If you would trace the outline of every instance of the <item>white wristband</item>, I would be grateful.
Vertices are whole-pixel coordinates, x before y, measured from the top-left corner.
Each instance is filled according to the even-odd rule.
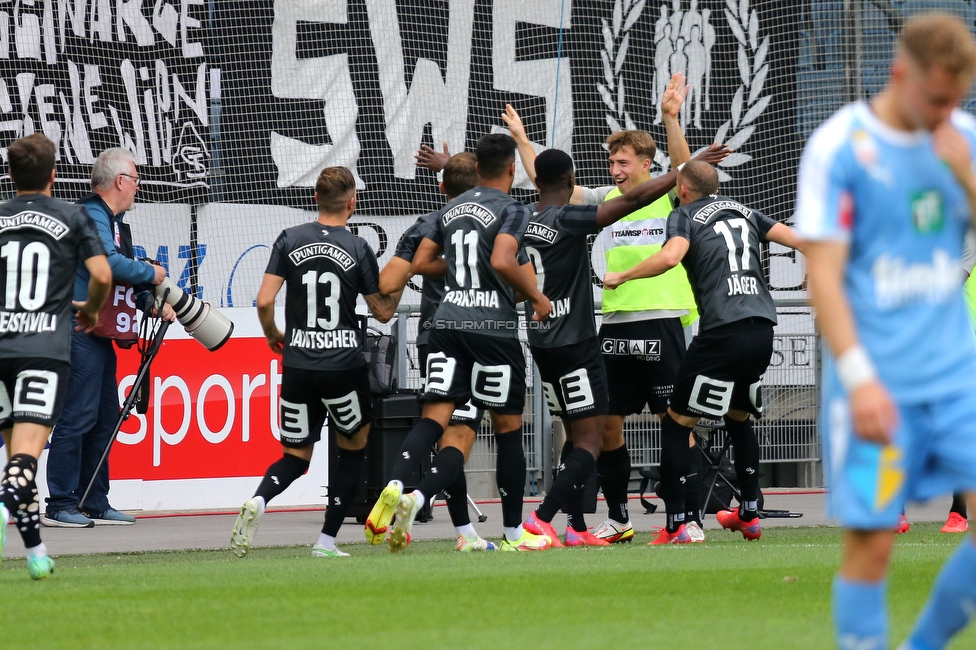
[[[866,383],[876,379],[876,371],[865,349],[857,344],[838,357],[836,363],[838,375],[845,390],[849,393]]]

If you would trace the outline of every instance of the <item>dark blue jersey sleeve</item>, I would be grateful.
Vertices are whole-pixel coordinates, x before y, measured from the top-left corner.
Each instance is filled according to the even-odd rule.
[[[378,262],[374,252],[363,240],[358,252],[360,273],[360,290],[362,295],[371,295],[379,292],[378,282],[379,276]]]
[[[567,205],[562,207],[557,222],[561,230],[571,235],[580,237],[600,232],[602,228],[597,224],[598,205]]]
[[[756,219],[756,222],[760,239],[765,239],[769,231],[777,222],[757,210],[753,210],[753,213]]]
[[[286,277],[286,256],[285,252],[286,246],[286,232],[282,230],[272,247],[272,251],[265,273],[284,278]]]
[[[508,234],[513,236],[521,244],[522,238],[528,225],[531,214],[526,206],[518,203],[512,203],[503,210],[501,217],[501,225],[497,234]]]
[[[666,223],[665,242],[676,236],[681,237],[687,240],[691,241],[691,223],[687,214],[682,209],[676,209],[671,212]]]

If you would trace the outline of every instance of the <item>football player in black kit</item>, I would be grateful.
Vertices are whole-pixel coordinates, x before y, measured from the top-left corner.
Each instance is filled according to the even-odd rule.
[[[668,217],[665,246],[658,252],[625,272],[605,274],[604,285],[613,288],[629,280],[655,276],[683,262],[692,286],[701,317],[700,329],[683,359],[662,428],[661,490],[667,513],[667,525],[650,544],[691,543],[679,514],[685,512],[684,492],[679,479],[687,473],[689,432],[702,416],[722,417],[735,449],[735,468],[743,500],[738,509],[717,513],[717,519],[724,528],[741,532],[748,541],[761,537],[758,513],[760,449],[749,415],[762,416],[761,384],[771,356],[776,310],[765,281],[761,265],[760,242],[766,240],[799,250],[801,245],[794,231],[757,211],[717,194],[718,174],[710,164],[693,160],[679,167],[677,186],[682,205]]]
[[[499,549],[503,551],[545,550],[550,540],[524,531],[521,514],[526,468],[520,430],[525,393],[525,363],[518,337],[517,293],[529,298],[538,319],[546,319],[552,306],[520,264],[517,255],[529,218],[529,210],[508,195],[514,180],[516,143],[508,135],[492,134],[480,139],[476,149],[479,184],[444,207],[414,255],[413,271],[426,275],[446,272],[446,292],[435,315],[429,341],[423,418],[403,445],[423,451],[442,436],[456,407],[469,401],[491,411],[496,438],[498,461],[496,477],[502,502],[504,537]],[[458,445],[444,444],[415,492],[402,495],[402,482],[395,479],[383,490],[366,523],[374,532],[387,528],[396,513],[396,521],[387,538],[390,551],[400,551],[410,543],[410,529],[416,513],[426,500],[452,484],[463,468],[464,456]]]
[[[355,308],[357,297],[362,294],[372,315],[382,322],[390,321],[400,297],[382,294],[378,286],[379,271],[376,256],[363,239],[349,232],[345,225],[356,208],[356,187],[353,175],[343,167],[328,167],[321,172],[315,186],[318,220],[283,230],[275,242],[257,299],[258,316],[271,351],[283,355],[280,406],[280,430],[283,456],[268,469],[253,498],[244,503],[232,533],[231,548],[241,558],[249,551],[266,504],[306,472],[326,415],[337,433],[339,471],[335,472],[336,484],[329,485],[329,500],[322,532],[311,553],[317,557],[349,556],[335,546],[335,539],[362,475],[371,411],[368,371]],[[285,332],[278,329],[274,317],[275,298],[285,284]]]
[[[565,541],[567,546],[606,546],[611,544],[586,530],[579,501],[584,480],[595,470],[602,443],[608,404],[607,381],[595,321],[587,237],[667,194],[674,186],[677,176],[676,170],[646,181],[627,193],[601,204],[567,205],[575,187],[574,166],[569,154],[550,148],[534,160],[535,182],[541,194],[523,239],[524,248],[534,266],[539,289],[550,299],[553,308],[548,321],[528,331],[529,344],[540,373],[550,412],[564,420],[572,448],[561,460],[560,470],[542,503],[526,520],[524,526],[529,532],[549,537],[554,547],[562,545],[550,522],[562,506],[569,513]],[[718,162],[727,155],[725,148],[714,145],[699,156],[703,159]]]
[[[0,306],[0,426],[8,460],[0,479],[0,559],[5,544],[8,522],[13,518],[27,551],[28,573],[33,580],[49,578],[55,565],[41,540],[39,503],[36,485],[37,461],[62,410],[68,383],[72,320],[80,330],[91,331],[97,322],[98,312],[109,291],[112,276],[106,252],[92,220],[84,207],[51,198],[55,173],[56,145],[40,133],[14,141],[7,150],[9,172],[16,189],[16,197],[0,205],[0,287],[6,287]],[[75,273],[80,261],[90,272],[86,302],[72,302]]]
[[[387,293],[402,291],[413,274],[411,264],[418,247],[432,223],[440,215],[438,210],[419,218],[402,236],[391,259],[380,273],[380,291]],[[467,504],[467,487],[465,474],[462,470],[453,484],[446,489],[448,511],[457,533],[456,550],[464,552],[497,550],[495,544],[480,537],[470,520]],[[426,276],[423,280],[419,328],[416,342],[421,373],[425,377],[428,339],[434,314],[446,290],[442,272],[439,276]],[[479,184],[474,153],[463,152],[449,158],[443,168],[443,177],[440,188],[449,201]],[[469,408],[458,409],[452,416],[452,421],[439,442],[439,446],[445,446],[455,440],[467,460],[484,413],[469,403]],[[414,457],[414,450],[405,447],[400,450],[400,455],[391,472],[392,476],[406,476],[421,459]],[[379,545],[386,537],[387,530],[372,530],[367,524],[365,531],[367,542]],[[420,455],[427,453],[427,449],[420,449]]]

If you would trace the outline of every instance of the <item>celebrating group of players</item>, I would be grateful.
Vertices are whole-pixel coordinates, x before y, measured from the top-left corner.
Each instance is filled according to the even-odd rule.
[[[634,538],[626,506],[631,467],[622,432],[624,417],[649,407],[662,418],[662,493],[668,523],[651,544],[703,542],[692,426],[703,416],[723,417],[734,441],[743,499],[740,509],[719,514],[722,524],[752,540],[761,536],[757,509],[759,448],[749,418],[761,413],[760,381],[770,360],[776,313],[761,271],[760,241],[800,246],[791,229],[718,193],[717,164],[729,151],[715,144],[692,160],[677,118],[687,88],[681,74],[673,76],[662,102],[674,170],[655,179],[649,177],[656,146],[647,132],[623,131],[607,139],[615,185],[596,189],[577,188],[572,160],[564,151],[548,150],[536,157],[516,112],[509,106],[504,117],[512,135],[492,134],[479,140],[474,154],[443,155],[443,189],[449,200],[444,207],[419,219],[403,236],[390,263],[380,273],[373,251],[343,227],[356,206],[352,174],[341,168],[324,169],[316,186],[319,220],[283,231],[274,246],[257,304],[270,347],[284,354],[281,403],[282,458],[271,466],[253,497],[244,504],[232,535],[232,549],[240,556],[247,554],[266,504],[306,470],[326,414],[338,432],[339,457],[322,534],[312,550],[316,556],[343,556],[334,540],[359,482],[370,418],[369,385],[356,333],[355,299],[360,293],[377,319],[389,320],[411,275],[424,275],[420,352],[425,379],[423,415],[402,445],[398,460],[365,525],[366,541],[400,551],[410,544],[410,527],[426,501],[445,492],[460,551],[494,550],[497,545],[480,537],[468,518],[463,468],[485,409],[490,413],[494,432],[504,531],[498,550],[528,551],[568,545],[602,546]],[[563,418],[568,434],[556,479],[539,508],[522,520],[526,465],[520,428],[525,396],[525,361],[519,339],[518,303],[524,301],[529,343],[552,414]],[[605,231],[609,250],[602,327],[596,330],[587,237]],[[611,517],[591,532],[583,519],[582,485],[597,470]],[[540,202],[526,207],[510,196],[517,154],[539,190]],[[431,467],[413,491],[405,494],[403,481],[437,445]],[[286,285],[286,332],[278,330],[273,317],[274,299]],[[701,325],[687,352],[683,322],[692,322],[700,309]],[[562,542],[551,524],[560,508],[568,513],[568,526]],[[642,279],[635,292],[621,286]],[[436,157],[428,148],[417,157]]]
[[[423,340],[417,340],[426,375],[423,417],[402,445],[400,459],[365,524],[366,540],[400,552],[410,544],[411,525],[424,502],[445,491],[460,551],[493,550],[468,520],[463,466],[485,408],[494,426],[504,531],[498,550],[529,551],[559,546],[600,546],[634,537],[625,506],[630,464],[622,433],[624,417],[648,407],[662,419],[662,494],[668,523],[650,544],[685,544],[703,540],[700,520],[692,427],[701,416],[720,417],[733,441],[742,500],[738,509],[718,514],[719,523],[751,540],[759,537],[757,465],[760,456],[750,417],[762,414],[761,381],[770,358],[776,314],[760,266],[762,240],[802,249],[808,262],[811,300],[829,354],[824,373],[822,425],[831,512],[845,525],[843,562],[832,589],[837,646],[846,649],[887,648],[886,580],[896,527],[907,500],[958,491],[976,506],[976,344],[961,291],[962,241],[976,214],[976,120],[958,109],[976,78],[976,41],[965,22],[935,13],[908,19],[899,38],[887,85],[871,101],[848,104],[811,136],[800,164],[796,218],[798,233],[717,192],[719,179],[713,166],[729,152],[716,144],[692,159],[676,118],[686,90],[681,75],[673,77],[661,103],[673,172],[650,179],[655,142],[643,131],[620,131],[607,140],[613,187],[577,188],[570,156],[554,149],[536,156],[513,109],[503,115],[512,135],[487,135],[474,152],[444,160],[442,189],[450,201],[409,229],[382,273],[372,250],[344,227],[356,208],[356,180],[345,168],[325,168],[315,184],[319,219],[280,233],[256,301],[270,349],[284,356],[280,408],[282,453],[242,509],[232,533],[232,549],[241,557],[249,551],[266,504],[306,471],[326,415],[337,432],[339,465],[315,556],[343,557],[334,540],[361,477],[370,419],[369,381],[355,310],[358,294],[381,322],[391,319],[409,277],[424,275]],[[75,303],[77,328],[91,329],[110,279],[101,244],[84,212],[52,199],[55,146],[41,134],[15,141],[6,152],[18,196],[0,206],[0,422],[9,460],[0,479],[0,551],[11,519],[24,539],[31,577],[47,578],[53,569],[38,533],[37,461],[64,398],[72,280],[79,263],[91,270],[88,299]],[[523,521],[525,458],[520,435],[526,371],[519,339],[517,303],[524,302],[529,342],[551,409],[569,429],[560,470],[542,504]],[[969,536],[948,561],[902,650],[942,649],[970,620],[976,600],[976,538]],[[602,231],[608,252],[601,328],[596,330],[586,237]],[[590,532],[582,518],[581,485],[596,470],[611,517]],[[528,208],[510,197],[517,151],[539,190],[540,202]],[[405,494],[403,480],[436,443],[439,450],[417,489]],[[285,285],[285,332],[276,326],[273,304]],[[570,524],[561,542],[551,523],[561,507]],[[687,346],[684,326],[700,316],[698,332]]]

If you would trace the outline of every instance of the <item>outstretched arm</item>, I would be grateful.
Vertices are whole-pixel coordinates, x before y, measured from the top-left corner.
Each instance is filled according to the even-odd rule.
[[[389,295],[397,291],[401,291],[406,287],[407,283],[412,275],[411,270],[411,263],[400,257],[394,256],[390,260],[382,270],[379,277],[379,287],[380,293]]]
[[[670,172],[642,183],[633,190],[609,201],[603,202],[598,206],[597,217],[597,224],[602,228],[615,222],[634,211],[652,203],[668,193],[674,187],[677,177],[677,170],[674,166]],[[714,164],[724,159],[730,151],[726,145],[712,144],[709,148],[698,154],[695,159]]]
[[[666,128],[668,153],[670,158],[670,165],[672,169],[691,159],[690,150],[680,124],[679,115],[682,104],[689,88],[682,73],[675,73],[669,82],[662,99],[662,119]]]
[[[799,251],[804,253],[804,241],[800,239],[795,230],[781,223],[776,223],[767,233],[765,237],[767,240]]]
[[[620,273],[606,273],[603,281],[607,289],[614,289],[627,281],[658,276],[675,267],[682,261],[690,246],[689,240],[675,236],[668,240],[660,250],[640,263]]]

